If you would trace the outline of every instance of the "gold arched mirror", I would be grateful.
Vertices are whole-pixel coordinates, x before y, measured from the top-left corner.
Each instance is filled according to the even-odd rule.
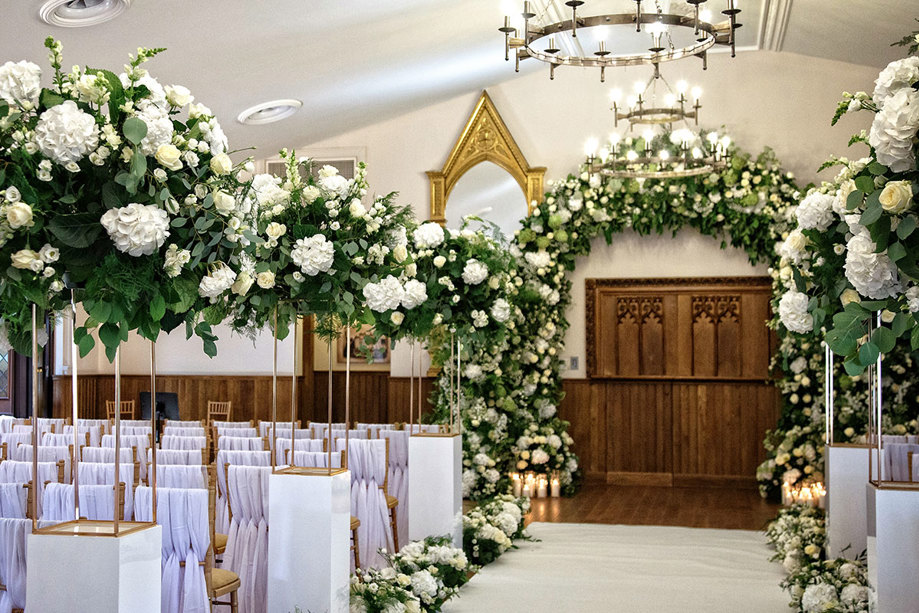
[[[520,220],[530,213],[535,202],[541,201],[543,194],[544,167],[530,167],[497,111],[487,92],[483,93],[441,171],[428,171],[431,187],[431,220],[452,228],[458,228],[466,215],[475,215],[494,222],[509,236],[518,228]]]

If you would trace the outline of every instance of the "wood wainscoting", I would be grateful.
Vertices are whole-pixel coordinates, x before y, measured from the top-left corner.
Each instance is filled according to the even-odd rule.
[[[209,400],[230,400],[233,404],[233,420],[271,420],[272,376],[158,375],[156,379],[157,392],[177,393],[182,420],[206,419],[206,405]],[[351,377],[351,420],[372,423],[391,423],[409,420],[409,378],[395,378],[384,372],[352,372]],[[106,418],[105,401],[114,399],[114,377],[110,375],[80,375],[78,379],[79,413],[83,418]],[[327,420],[328,374],[316,371],[313,375],[314,388],[308,389],[302,378],[298,378],[297,415],[302,422]],[[69,376],[56,376],[53,381],[53,416],[67,417],[71,408],[71,380]],[[139,392],[150,390],[150,375],[122,375],[122,399],[135,399],[139,408]],[[290,420],[292,380],[290,376],[278,378],[278,420]],[[344,372],[333,374],[333,421],[343,421],[345,412]],[[433,379],[426,378],[421,382],[426,411],[431,411],[427,399],[433,388]]]
[[[571,423],[571,431],[586,477],[618,484],[671,485],[753,485],[757,466],[765,457],[762,442],[767,429],[774,427],[778,414],[778,392],[768,380],[768,365],[775,341],[764,324],[769,317],[770,281],[766,278],[733,278],[725,279],[587,279],[587,361],[589,380],[564,380],[565,397],[559,415]]]

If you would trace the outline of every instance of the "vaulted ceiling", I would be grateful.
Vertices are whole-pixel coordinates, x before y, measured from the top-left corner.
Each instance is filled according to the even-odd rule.
[[[306,144],[465,93],[479,90],[516,77],[512,63],[503,62],[503,38],[497,31],[507,6],[495,0],[274,0],[265,3],[246,0],[135,0],[128,11],[113,21],[90,28],[55,28],[40,21],[37,13],[44,0],[20,0],[4,3],[4,19],[0,28],[0,61],[29,59],[47,68],[42,40],[51,34],[64,42],[65,63],[119,68],[138,45],[169,48],[148,67],[161,82],[188,85],[199,101],[211,107],[220,118],[234,146],[253,145],[268,153],[282,146]],[[762,50],[780,51],[880,67],[903,54],[888,45],[919,26],[912,20],[919,15],[915,0],[735,0],[741,9],[738,53],[756,53]],[[235,121],[237,114],[246,107],[275,98],[302,99],[304,107],[292,118],[267,126],[244,126]],[[634,11],[634,0],[587,0],[581,14]],[[563,0],[533,2],[542,10],[558,10],[567,15]],[[690,10],[683,0],[661,0],[664,10],[681,12]],[[547,69],[533,61],[521,65],[522,74]],[[719,12],[727,0],[709,0],[711,8]],[[509,10],[518,10],[522,3],[512,0]],[[645,11],[653,0],[645,0]]]

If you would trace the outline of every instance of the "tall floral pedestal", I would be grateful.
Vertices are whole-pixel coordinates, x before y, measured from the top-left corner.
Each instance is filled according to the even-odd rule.
[[[827,480],[827,541],[828,553],[831,558],[842,557],[853,559],[866,549],[866,507],[865,486],[868,481],[869,459],[869,447],[862,445],[827,445],[826,450],[826,463],[825,472]]]
[[[42,529],[40,533],[29,535],[27,545],[27,602],[29,611],[48,613],[71,613],[77,611],[103,611],[113,613],[159,613],[161,609],[161,572],[162,526],[146,523],[123,522],[119,524],[119,536],[113,536],[112,522],[91,522],[83,520]]]
[[[919,517],[919,490],[892,487],[887,485],[879,487],[874,484],[867,484],[867,523],[868,579],[877,592],[877,611],[915,611],[919,598]]]
[[[455,547],[462,547],[462,436],[458,434],[419,434],[409,437],[409,539],[418,540],[431,536],[451,535]]]
[[[297,607],[304,612],[348,613],[349,608],[350,552],[350,504],[351,472],[342,470],[334,474],[318,474],[302,469],[284,469],[269,476],[269,539],[267,613],[292,613]]]

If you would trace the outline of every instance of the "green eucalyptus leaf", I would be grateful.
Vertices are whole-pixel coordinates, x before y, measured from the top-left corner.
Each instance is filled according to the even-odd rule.
[[[148,130],[146,123],[142,120],[136,117],[132,117],[125,120],[122,131],[126,139],[132,144],[137,145],[146,137]]]
[[[901,219],[896,229],[896,234],[901,240],[909,237],[916,228],[917,224],[916,218],[913,216],[908,216]]]

